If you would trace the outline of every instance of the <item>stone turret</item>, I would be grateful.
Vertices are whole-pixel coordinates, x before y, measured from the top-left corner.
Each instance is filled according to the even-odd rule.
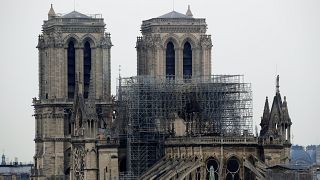
[[[286,98],[285,99],[282,103],[282,99],[280,93],[279,76],[277,76],[276,83],[276,93],[273,99],[271,110],[269,110],[269,106],[268,99],[267,97],[266,100],[263,115],[261,119],[261,124],[260,122],[261,129],[260,136],[267,142],[272,144],[275,143],[282,143],[288,140],[289,134],[288,136],[288,131],[291,120],[290,120],[288,112]]]
[[[193,17],[193,15],[190,8],[190,5],[188,5],[188,9],[186,13],[187,16],[192,17]]]
[[[55,18],[56,15],[54,9],[53,10],[53,6],[52,3],[49,11],[48,14],[48,20],[52,20],[51,19]]]
[[[261,119],[261,124],[260,122],[261,129],[259,139],[259,141],[264,148],[263,158],[269,166],[270,165],[282,163],[287,163],[289,159],[290,155],[291,139],[290,133],[291,125],[291,120],[289,116],[286,98],[284,95],[284,100],[283,102],[280,93],[279,76],[277,76],[276,81],[276,92],[272,104],[270,112],[269,109],[268,97],[266,100],[263,115]],[[282,153],[274,151],[274,147],[281,149]]]
[[[270,111],[269,106],[268,97],[266,97],[264,109],[263,116],[261,118],[261,124],[260,122],[261,129],[260,134],[261,136],[265,135],[265,134],[267,131],[269,123],[268,124],[270,116]]]

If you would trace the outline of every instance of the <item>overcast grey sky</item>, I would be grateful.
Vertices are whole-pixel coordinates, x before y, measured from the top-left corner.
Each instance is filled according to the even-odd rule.
[[[320,0],[175,0],[175,10],[182,13],[186,12],[189,3],[194,17],[206,18],[208,26],[207,33],[212,35],[213,44],[212,61],[214,74],[244,74],[246,82],[252,82],[254,114],[254,125],[259,125],[266,95],[271,101],[275,93],[275,81],[276,73],[280,74],[280,93],[287,96],[289,112],[292,120],[293,143],[305,145],[312,144],[320,144],[320,121],[319,112],[320,94]],[[12,0],[1,2],[0,11],[1,33],[0,80],[1,84],[0,103],[0,153],[4,152],[12,159],[17,156],[21,161],[31,161],[34,154],[34,123],[32,103],[32,98],[38,95],[38,74],[37,37],[41,32],[41,26],[46,17],[52,2],[56,13],[67,13],[73,10],[73,0]],[[115,82],[118,72],[118,64],[122,66],[122,76],[132,76],[136,74],[136,53],[135,48],[136,36],[140,36],[140,26],[142,20],[157,17],[173,10],[172,0],[76,0],[76,11],[88,14],[102,14],[106,24],[106,31],[111,33],[113,43],[112,54],[112,79],[113,93],[115,93]]]

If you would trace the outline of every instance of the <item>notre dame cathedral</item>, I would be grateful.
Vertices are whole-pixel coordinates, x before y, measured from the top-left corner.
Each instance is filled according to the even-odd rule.
[[[110,54],[112,45],[110,34],[105,32],[105,24],[101,15],[87,15],[74,11],[67,14],[56,14],[52,6],[42,27],[42,34],[38,36],[39,66],[39,97],[33,99],[34,113],[36,129],[34,163],[31,179],[36,180],[56,179],[89,180],[130,179],[188,179],[195,180],[210,179],[245,180],[268,179],[267,172],[268,167],[290,162],[290,129],[292,124],[288,111],[286,97],[282,99],[279,88],[279,75],[276,80],[276,90],[271,106],[267,97],[260,124],[261,128],[260,133],[253,133],[252,120],[252,99],[250,83],[244,83],[242,75],[212,75],[211,55],[212,45],[211,36],[206,34],[207,26],[205,18],[194,18],[189,6],[185,14],[173,11],[158,17],[143,21],[141,27],[142,36],[138,37],[136,42],[137,58],[137,76],[119,79],[116,96],[111,96],[111,58]]]

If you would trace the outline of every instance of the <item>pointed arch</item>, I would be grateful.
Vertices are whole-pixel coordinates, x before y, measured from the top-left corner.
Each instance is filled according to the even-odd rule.
[[[84,44],[83,53],[83,81],[84,93],[83,91],[84,98],[88,98],[89,92],[91,69],[92,61],[92,57],[91,46],[90,41],[86,41]]]
[[[163,47],[166,47],[167,45],[170,41],[173,43],[176,48],[179,47],[180,43],[179,38],[180,37],[175,34],[171,33],[169,34],[168,34],[162,38],[162,43]]]
[[[76,55],[75,50],[75,42],[76,42],[74,38],[70,38],[68,39],[67,50],[67,85],[68,89],[67,90],[67,94],[68,98],[74,98],[75,92],[75,76],[76,72],[75,67],[76,64],[75,59]]]
[[[234,155],[233,155],[229,157],[226,162],[226,175],[225,179],[228,180],[240,180],[240,173],[241,165],[240,161],[238,157]]]
[[[189,42],[190,43],[192,48],[197,48],[198,46],[196,42],[200,41],[198,40],[197,39],[194,35],[193,35],[189,33],[185,34],[180,38],[184,40],[181,41],[180,47],[183,47],[186,42]]]
[[[69,34],[63,39],[64,45],[65,43],[65,48],[67,48],[70,41],[73,41],[76,48],[77,47],[78,47],[80,42],[81,42],[80,38],[75,34]]]
[[[170,78],[174,78],[175,74],[175,50],[173,42],[169,41],[166,46],[166,76]]]
[[[206,166],[206,176],[208,180],[210,176],[210,175],[214,175],[215,177],[215,179],[219,179],[219,176],[220,164],[216,157],[212,156],[208,157],[205,163],[206,163],[205,168]]]
[[[192,75],[192,60],[193,62],[192,55],[192,48],[190,43],[188,42],[190,41],[186,41],[183,47],[183,75],[184,79],[190,79]]]
[[[86,42],[89,42],[91,47],[92,48],[96,47],[97,41],[96,39],[93,35],[89,34],[84,34],[86,35],[82,36],[81,40],[83,48]]]

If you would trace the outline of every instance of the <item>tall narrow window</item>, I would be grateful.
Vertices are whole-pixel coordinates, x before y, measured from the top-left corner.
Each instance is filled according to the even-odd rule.
[[[88,42],[86,42],[84,46],[84,62],[83,71],[84,79],[83,77],[84,89],[84,98],[88,98],[89,91],[90,79],[91,63],[91,50],[90,43]]]
[[[75,53],[74,42],[72,41],[70,41],[68,45],[67,56],[67,62],[68,66],[67,70],[68,78],[67,76],[68,82],[68,98],[74,98],[75,88]]]
[[[183,55],[183,76],[186,80],[187,79],[191,78],[192,74],[192,51],[191,46],[189,42],[187,42],[184,44]]]
[[[175,53],[174,46],[172,42],[170,42],[167,44],[166,53],[166,76],[169,77],[174,78],[175,74]]]

